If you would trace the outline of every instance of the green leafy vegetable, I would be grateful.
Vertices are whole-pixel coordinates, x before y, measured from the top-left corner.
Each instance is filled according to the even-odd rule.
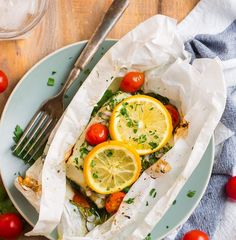
[[[19,143],[17,142],[19,141],[21,136],[22,136],[23,132],[22,128],[18,125],[17,124],[13,133],[14,134],[13,139],[15,143]]]
[[[148,95],[158,100],[164,104],[164,105],[169,104],[169,99],[168,98],[158,94],[154,93],[146,93],[146,95]]]
[[[9,213],[16,213],[17,211],[8,197],[6,193],[6,192],[2,186],[0,186],[0,214]]]
[[[106,90],[106,91],[103,96],[94,108],[92,112],[92,116],[94,116],[99,110],[108,99],[109,99],[114,95],[112,91],[110,90]]]
[[[125,187],[122,191],[126,193],[128,193],[130,189],[130,187]]]
[[[42,147],[33,158],[29,161],[30,157],[30,155],[26,158],[23,159],[23,157],[24,155],[31,146],[31,144],[29,143],[27,148],[20,154],[21,149],[16,150],[18,151],[14,151],[15,147],[15,145],[13,146],[12,147],[12,151],[13,155],[23,160],[25,164],[29,164],[32,165],[35,161],[36,160],[41,156],[43,152],[44,146],[42,146]],[[17,143],[18,143],[23,133],[23,132],[22,128],[18,125],[16,125],[16,126],[13,133],[13,139],[16,145]],[[23,144],[27,141],[27,137],[23,142],[22,144]]]

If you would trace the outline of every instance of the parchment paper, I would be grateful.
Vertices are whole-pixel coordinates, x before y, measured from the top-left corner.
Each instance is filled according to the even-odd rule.
[[[41,178],[42,186],[42,193],[39,211],[39,219],[34,229],[27,235],[47,235],[59,224],[64,209],[66,190],[66,178],[64,157],[66,152],[73,146],[88,122],[93,108],[102,96],[112,81],[112,77],[123,76],[125,72],[131,70],[145,71],[145,80],[144,91],[157,93],[167,97],[177,105],[189,125],[188,130],[183,135],[176,136],[174,146],[163,158],[172,166],[172,170],[161,178],[152,178],[154,166],[144,172],[126,195],[126,199],[134,197],[134,204],[123,203],[116,215],[103,224],[97,227],[84,237],[70,236],[65,233],[62,239],[94,239],[98,240],[113,239],[143,240],[159,221],[171,205],[177,195],[200,161],[202,156],[219,121],[225,106],[226,94],[220,61],[207,59],[196,60],[193,65],[189,65],[189,56],[184,50],[183,43],[176,33],[176,21],[167,17],[157,15],[141,24],[129,33],[110,49],[96,66],[76,94],[62,118],[51,144],[43,165]],[[151,197],[149,191],[154,188],[157,193],[155,198]]]

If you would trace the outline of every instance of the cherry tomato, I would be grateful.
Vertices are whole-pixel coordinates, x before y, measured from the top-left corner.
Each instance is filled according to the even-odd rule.
[[[107,212],[109,213],[113,213],[117,212],[117,209],[118,211],[120,205],[123,200],[124,196],[125,198],[125,193],[123,192],[118,192],[111,194],[106,200],[105,207]]]
[[[135,92],[141,88],[141,87],[144,83],[144,73],[140,72],[128,72],[124,77],[121,83],[120,88],[121,90],[127,92],[131,92],[129,93]]]
[[[232,177],[228,180],[228,181],[226,185],[226,192],[229,198],[234,199],[232,200],[236,200],[236,176]]]
[[[199,230],[193,230],[188,232],[187,232],[182,239],[183,240],[209,240],[209,239],[208,235],[204,232]]]
[[[18,215],[11,213],[6,213],[8,214],[4,214],[0,215],[0,238],[7,239],[13,239],[17,238],[21,235],[23,227],[22,224],[20,217]]]
[[[4,92],[6,89],[8,85],[8,79],[5,73],[4,72],[0,70],[0,93]]]
[[[168,104],[169,105],[165,105],[165,106],[169,112],[170,114],[171,115],[173,128],[177,128],[175,127],[179,124],[180,120],[180,116],[176,107],[172,105]]]
[[[107,140],[109,132],[107,127],[104,125],[100,123],[96,123],[96,124],[91,125],[88,129],[86,133],[86,138],[87,142],[91,145],[96,145],[103,142]]]
[[[75,193],[73,197],[73,202],[79,206],[80,206],[84,208],[90,208],[90,206],[88,202],[84,196],[80,193]]]

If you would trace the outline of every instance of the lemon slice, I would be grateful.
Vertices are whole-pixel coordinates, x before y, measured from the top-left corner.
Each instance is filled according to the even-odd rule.
[[[108,141],[98,145],[89,153],[85,159],[84,164],[84,173],[85,179],[89,187],[96,192],[102,194],[110,194],[119,191],[135,182],[139,176],[141,169],[141,160],[139,156],[135,150],[131,147],[123,143],[116,141]]]
[[[168,111],[162,103],[154,98],[149,96],[143,95],[137,95],[127,98],[117,105],[113,111],[110,121],[109,129],[111,138],[115,140],[121,141],[135,148],[139,155],[144,155],[149,154],[158,150],[166,144],[171,137],[173,128],[172,123],[171,117]]]

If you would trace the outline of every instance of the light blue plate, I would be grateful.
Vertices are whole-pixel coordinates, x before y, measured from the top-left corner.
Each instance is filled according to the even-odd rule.
[[[22,79],[14,90],[7,103],[3,112],[0,124],[0,168],[3,182],[11,199],[16,207],[22,215],[31,225],[35,224],[38,217],[37,213],[34,209],[20,193],[15,188],[13,182],[19,173],[24,173],[27,168],[22,161],[12,155],[10,149],[13,144],[12,138],[14,129],[17,124],[24,128],[40,105],[44,100],[58,92],[62,83],[66,78],[74,62],[85,45],[85,42],[80,42],[68,46],[59,50],[45,58],[33,67]],[[212,139],[199,165],[183,188],[176,199],[176,203],[168,211],[162,219],[156,226],[152,233],[152,239],[160,239],[186,220],[190,215],[199,202],[205,190],[209,180],[213,163],[214,147]],[[105,41],[88,67],[74,84],[68,93],[68,98],[64,99],[67,105],[72,97],[88,74],[90,69],[97,63],[102,56],[116,41],[112,40]],[[48,77],[53,77],[55,80],[55,85],[51,87],[47,86]],[[192,199],[186,196],[189,190],[197,192]],[[52,75],[53,70],[57,73]]]

